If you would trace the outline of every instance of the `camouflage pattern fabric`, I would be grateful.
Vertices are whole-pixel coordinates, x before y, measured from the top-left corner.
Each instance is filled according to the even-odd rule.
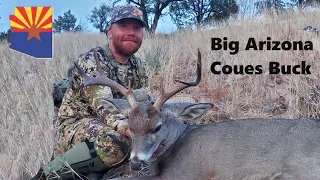
[[[55,156],[59,156],[77,144],[87,139],[96,142],[95,148],[99,156],[104,161],[105,165],[109,167],[121,162],[128,154],[131,146],[129,138],[124,135],[127,128],[127,119],[121,114],[111,114],[104,106],[103,100],[97,101],[100,97],[107,98],[124,98],[121,94],[107,87],[98,85],[81,88],[82,78],[75,68],[72,72],[72,76],[58,113],[56,137],[56,143]],[[127,88],[129,84],[129,79],[133,79],[133,89],[148,88],[148,74],[146,70],[146,65],[139,58],[132,56],[126,64],[121,64],[115,60],[109,48],[106,46],[105,48],[97,47],[84,54],[80,55],[78,62],[79,66],[84,69],[85,73],[91,76],[97,76],[96,59],[98,59],[100,63],[105,75]]]
[[[116,22],[122,19],[131,18],[136,19],[142,23],[142,26],[146,26],[146,24],[143,20],[143,13],[136,7],[129,5],[124,5],[126,6],[121,6],[115,7],[113,14],[111,18],[111,24]]]

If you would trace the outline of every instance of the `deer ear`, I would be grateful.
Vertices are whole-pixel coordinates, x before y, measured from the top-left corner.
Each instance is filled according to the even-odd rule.
[[[107,100],[105,104],[104,102],[104,107],[105,107],[107,111],[111,112],[112,114],[116,114],[120,113],[120,110],[112,103],[108,101]]]
[[[114,114],[116,114],[120,113],[124,115],[127,115],[130,111],[130,106],[128,102],[128,101],[120,99],[110,99],[102,98],[99,100],[102,105],[106,108],[106,110]]]
[[[195,104],[185,107],[181,114],[179,116],[184,119],[194,119],[199,117],[206,113],[209,110],[214,106],[210,103],[201,103],[199,104]]]

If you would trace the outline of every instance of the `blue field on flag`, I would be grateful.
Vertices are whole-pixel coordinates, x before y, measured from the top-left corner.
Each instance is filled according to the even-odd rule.
[[[37,58],[52,58],[52,33],[50,32],[39,32],[41,40],[35,39],[37,38],[32,38],[29,40],[27,40],[28,34],[28,32],[13,32],[11,37],[10,44],[10,48],[15,50],[26,54]]]

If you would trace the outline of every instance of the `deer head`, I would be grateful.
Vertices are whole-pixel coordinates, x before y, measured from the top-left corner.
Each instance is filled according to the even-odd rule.
[[[96,59],[99,76],[95,77],[89,77],[75,62],[75,66],[80,74],[83,78],[83,86],[98,85],[108,86],[123,94],[128,101],[117,99],[101,99],[106,102],[104,103],[109,112],[114,113],[122,113],[128,115],[128,123],[130,135],[132,142],[132,149],[130,158],[132,163],[132,168],[137,170],[141,167],[142,163],[146,163],[151,162],[153,154],[156,152],[159,145],[164,144],[164,150],[171,146],[185,129],[187,127],[181,121],[181,119],[193,119],[205,114],[208,110],[212,108],[212,104],[206,103],[195,104],[193,103],[165,103],[168,99],[177,93],[189,87],[198,85],[201,79],[201,54],[198,48],[197,76],[194,81],[186,81],[176,80],[183,85],[169,92],[164,92],[163,80],[161,83],[160,97],[154,102],[150,101],[136,102],[130,84],[128,89],[104,76],[98,58]]]

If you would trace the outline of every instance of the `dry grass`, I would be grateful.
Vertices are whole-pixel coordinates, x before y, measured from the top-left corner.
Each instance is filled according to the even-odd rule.
[[[164,74],[167,88],[174,86],[173,77],[184,78],[195,73],[196,54],[197,48],[201,49],[203,60],[203,78],[199,87],[191,88],[182,93],[191,97],[197,102],[211,102],[215,104],[215,108],[200,121],[194,123],[206,123],[210,121],[221,121],[227,118],[265,117],[284,117],[288,118],[307,117],[319,117],[319,73],[320,65],[319,60],[320,38],[313,34],[300,30],[307,25],[320,27],[318,19],[320,11],[311,13],[285,15],[275,18],[266,18],[265,20],[239,21],[230,22],[228,26],[209,31],[196,31],[186,30],[167,36],[159,35],[152,37],[146,35],[144,43],[139,52],[139,56],[147,61],[151,69],[150,80],[152,89],[155,95],[159,85],[158,79]],[[36,173],[41,164],[48,162],[52,154],[53,141],[50,132],[49,127],[53,120],[54,114],[53,105],[51,97],[52,83],[64,77],[68,67],[77,56],[93,47],[105,43],[106,35],[63,34],[54,38],[54,60],[37,60],[8,49],[8,44],[0,44],[0,79],[1,83],[0,93],[1,105],[0,112],[3,118],[0,128],[1,133],[0,156],[1,161],[0,170],[0,179],[28,179]],[[243,47],[249,37],[253,37],[258,40],[265,40],[269,36],[278,41],[290,40],[313,41],[314,51],[245,51],[241,50],[237,55],[230,55],[228,51],[211,51],[210,37],[225,37],[231,40],[236,40],[241,42]],[[271,76],[267,74],[243,76],[235,75],[214,75],[209,71],[212,61],[220,61],[224,64],[263,65],[265,71],[269,61],[276,61],[286,65],[298,63],[303,60],[312,65],[311,69],[312,75],[299,75]]]

